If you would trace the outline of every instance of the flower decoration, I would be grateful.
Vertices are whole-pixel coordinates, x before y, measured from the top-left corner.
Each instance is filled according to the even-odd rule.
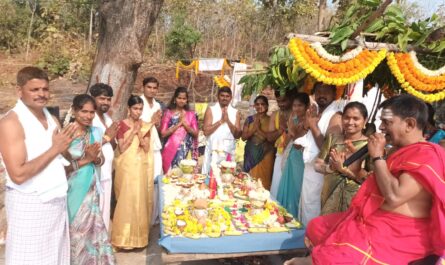
[[[432,73],[424,71],[427,70],[433,72],[423,67],[419,67],[421,64],[418,63],[417,58],[414,62],[412,59],[412,55],[407,53],[394,53],[390,56],[393,63],[392,68],[398,67],[398,71],[402,74],[406,82],[407,82],[415,89],[419,91],[430,92],[441,90],[445,89],[445,74],[439,75],[435,75],[438,72],[434,72],[434,75],[430,75]]]
[[[434,77],[435,76],[441,76],[445,74],[445,65],[443,66],[439,69],[435,70],[431,70],[424,67],[418,60],[417,55],[415,51],[410,51],[409,54],[414,65],[419,71],[428,76]]]
[[[340,56],[329,54],[331,53],[327,52],[320,42],[315,42],[310,44],[311,47],[316,51],[319,56],[331,62],[336,63],[343,62],[354,59],[355,58],[363,51],[363,47],[362,46],[358,46],[352,50],[351,50]]]
[[[410,59],[409,54],[397,53],[399,54],[389,53],[387,56],[388,65],[392,73],[400,84],[403,89],[410,94],[419,98],[429,103],[445,99],[445,84],[441,84],[440,78],[435,86],[431,80],[427,81],[428,77],[427,77],[422,73],[413,67],[412,66],[410,70],[410,62],[412,62]],[[424,93],[421,91],[429,92],[440,89],[441,91],[434,93]],[[415,78],[418,75],[423,75],[423,79],[420,80]],[[433,78],[439,78],[442,76],[436,76]]]
[[[373,71],[377,66],[386,56],[386,48],[378,51],[371,51],[366,49],[360,49],[354,50],[344,55],[347,57],[340,56],[338,58],[332,55],[328,56],[327,51],[316,50],[309,44],[297,38],[295,38],[290,40],[289,45],[290,50],[299,65],[308,73],[317,80],[324,83],[340,86],[352,83],[364,78]],[[331,62],[330,60],[338,60],[341,62]],[[324,58],[329,57],[330,61]],[[323,57],[318,54],[323,53]],[[343,60],[346,58],[350,60]]]
[[[220,76],[214,76],[214,81],[219,88],[221,88],[225,86],[230,87],[231,87],[231,86],[230,82],[226,80],[224,76],[218,75]]]

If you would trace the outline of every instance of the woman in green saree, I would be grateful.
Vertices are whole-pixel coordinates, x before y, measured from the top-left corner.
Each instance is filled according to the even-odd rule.
[[[73,102],[74,118],[77,129],[75,138],[71,144],[66,155],[71,161],[71,165],[66,168],[69,173],[67,202],[68,206],[69,224],[71,251],[70,259],[72,264],[115,264],[114,254],[112,249],[99,206],[99,194],[102,190],[100,184],[100,165],[103,164],[104,159],[101,153],[102,133],[99,128],[91,126],[95,114],[96,106],[94,98],[85,94],[75,96]]]
[[[242,134],[242,139],[246,141],[244,157],[244,171],[249,173],[252,177],[261,180],[264,187],[268,190],[270,189],[272,175],[275,155],[275,150],[272,142],[268,142],[267,135],[270,118],[267,114],[268,108],[268,99],[264,96],[260,95],[255,98],[254,105],[256,112],[257,113],[246,118]]]
[[[315,171],[325,174],[324,182],[321,195],[321,214],[324,215],[347,210],[353,197],[368,174],[363,165],[364,159],[359,159],[347,167],[343,167],[343,163],[348,156],[367,144],[367,137],[362,133],[368,116],[366,108],[362,103],[356,102],[350,102],[345,106],[342,116],[342,124],[343,134],[339,135],[328,135],[325,139],[324,143],[318,158],[315,163]]]

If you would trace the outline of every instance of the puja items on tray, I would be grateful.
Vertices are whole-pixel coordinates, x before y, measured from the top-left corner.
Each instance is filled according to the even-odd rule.
[[[242,172],[235,174],[236,162],[222,161],[220,166],[212,165],[213,177],[217,184],[216,196],[211,200],[209,187],[204,183],[206,175],[185,173],[181,168],[172,169],[163,177],[164,208],[161,215],[165,234],[176,236],[183,236],[191,238],[231,236],[241,235],[245,233],[272,232],[285,232],[291,229],[298,229],[302,226],[292,215],[270,198],[270,193],[265,189],[260,181],[252,178],[249,174]]]

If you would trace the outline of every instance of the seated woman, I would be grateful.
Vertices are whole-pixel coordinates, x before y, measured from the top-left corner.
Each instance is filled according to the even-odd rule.
[[[292,112],[289,119],[288,126],[288,132],[287,137],[289,142],[283,154],[283,161],[285,165],[283,169],[277,195],[277,199],[280,204],[288,210],[294,217],[298,217],[301,189],[303,180],[304,166],[303,156],[301,146],[295,146],[293,142],[296,139],[304,135],[307,131],[304,125],[304,121],[305,115],[310,103],[309,96],[305,93],[297,93],[293,101],[292,108]]]
[[[255,98],[254,105],[257,114],[248,117],[245,122],[242,134],[242,139],[246,141],[244,157],[244,171],[249,173],[253,178],[261,179],[264,188],[270,190],[271,180],[273,171],[274,157],[274,143],[268,141],[266,135],[268,129],[270,117],[267,115],[268,107],[268,99],[264,96],[261,95]]]
[[[328,135],[325,140],[319,156],[315,163],[315,171],[325,174],[324,182],[321,195],[321,214],[323,215],[347,210],[353,197],[366,177],[368,172],[363,167],[363,158],[359,159],[348,167],[343,167],[343,163],[348,156],[367,144],[367,138],[362,132],[368,116],[366,108],[362,103],[356,102],[350,102],[345,107],[342,116],[342,121],[343,135]]]
[[[197,139],[199,131],[198,128],[197,116],[195,112],[190,110],[188,102],[188,95],[187,88],[183,87],[178,87],[175,91],[174,95],[171,100],[163,117],[161,123],[161,135],[166,141],[162,153],[163,171],[166,172],[171,168],[178,165],[181,160],[185,159],[190,150],[193,160],[198,160],[198,144]]]
[[[142,100],[139,96],[131,95],[128,101],[129,112],[128,117],[120,122],[119,129],[116,136],[118,143],[118,149],[114,160],[115,168],[115,172],[114,189],[117,202],[115,209],[112,226],[112,243],[115,247],[124,249],[141,248],[148,246],[149,232],[149,223],[151,219],[153,201],[153,161],[151,161],[153,156],[153,151],[150,145],[150,130],[153,124],[144,122],[140,119],[144,105]]]
[[[99,128],[91,126],[95,115],[96,105],[94,98],[86,94],[82,94],[74,97],[72,107],[74,111],[74,122],[78,128],[74,139],[70,145],[68,152],[65,156],[71,160],[71,165],[66,168],[69,173],[67,202],[68,206],[70,239],[71,245],[71,264],[115,264],[115,260],[112,247],[110,243],[108,233],[101,214],[99,210],[99,194],[101,190],[99,169],[104,160],[101,150],[102,133]]]
[[[424,136],[427,141],[443,145],[443,141],[441,144],[441,142],[445,137],[445,131],[435,126],[435,118],[434,120],[435,111],[432,105],[428,103],[426,103],[426,104],[428,108],[428,122],[426,127],[424,131]]]

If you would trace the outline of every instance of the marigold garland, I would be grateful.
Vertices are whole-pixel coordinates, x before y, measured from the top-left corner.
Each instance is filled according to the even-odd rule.
[[[352,50],[349,51],[340,56],[330,54],[329,52],[325,50],[325,49],[320,42],[315,42],[310,44],[311,47],[316,51],[319,56],[331,62],[336,63],[347,61],[355,58],[362,52],[363,48],[362,46],[358,46]]]
[[[226,87],[224,86],[231,87],[231,84],[223,77],[225,76],[214,76],[214,81],[219,88]]]
[[[298,38],[290,39],[289,48],[298,63],[303,69],[317,80],[327,84],[340,85],[344,85],[355,82],[366,77],[369,74],[374,71],[377,66],[386,56],[386,48],[379,51],[370,51],[365,49],[354,58],[350,60],[338,63],[331,62],[319,56],[317,52],[307,43]]]
[[[397,53],[393,55],[397,63],[397,65],[400,71],[403,75],[407,82],[409,82],[411,86],[417,90],[422,91],[428,92],[432,92],[438,90],[443,90],[445,87],[445,74],[441,76],[428,76],[421,72],[415,65],[410,55],[406,53]]]
[[[402,88],[410,94],[419,98],[426,102],[430,102],[429,103],[442,100],[445,99],[445,89],[441,91],[436,93],[426,94],[421,92],[417,90],[406,80],[404,75],[401,71],[401,69],[398,64],[398,62],[395,54],[391,52],[392,53],[388,53],[387,57],[388,65],[392,73],[396,78],[399,83],[400,83]]]
[[[418,70],[424,74],[431,77],[440,76],[445,74],[445,65],[440,68],[435,70],[431,70],[424,67],[418,60],[417,55],[415,51],[410,51],[409,54],[413,63]]]

